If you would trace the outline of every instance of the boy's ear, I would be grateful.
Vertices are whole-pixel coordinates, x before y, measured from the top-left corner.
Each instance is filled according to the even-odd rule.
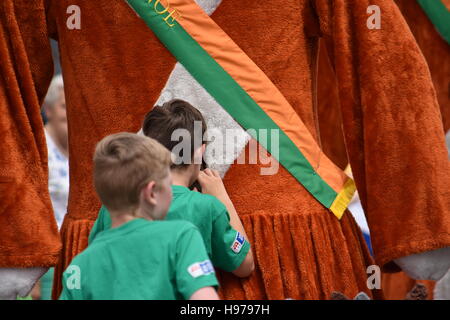
[[[155,181],[150,181],[147,185],[146,184],[142,190],[142,193],[144,197],[150,204],[155,205],[156,205],[155,188],[156,184]]]
[[[194,155],[193,160],[194,164],[201,164],[202,162],[202,161],[206,146],[205,144],[202,144],[202,146],[198,148],[194,151]]]

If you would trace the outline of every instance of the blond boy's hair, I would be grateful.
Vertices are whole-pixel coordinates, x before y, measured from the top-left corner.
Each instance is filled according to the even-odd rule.
[[[170,152],[156,140],[143,136],[131,133],[118,133],[106,137],[99,142],[96,147],[94,157],[94,183],[96,191],[100,199],[107,209],[116,211],[129,210],[135,210],[139,205],[140,193],[143,187],[152,181],[156,181],[156,187],[160,187],[160,182],[167,176],[171,162]]]

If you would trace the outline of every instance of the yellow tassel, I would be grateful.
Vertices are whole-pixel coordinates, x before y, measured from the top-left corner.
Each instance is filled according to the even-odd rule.
[[[330,209],[333,213],[338,219],[341,219],[350,202],[351,201],[356,190],[356,186],[353,180],[349,178],[346,182],[344,186],[343,190],[341,190],[332,204],[330,208]]]

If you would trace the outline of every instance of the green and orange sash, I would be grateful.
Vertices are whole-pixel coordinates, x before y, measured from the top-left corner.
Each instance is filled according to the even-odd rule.
[[[293,108],[271,81],[258,67],[209,16],[192,0],[125,0],[145,22],[165,46],[207,92],[245,129],[256,129],[249,132],[257,132],[261,129],[279,129],[279,150],[277,159],[321,204],[330,209],[340,220],[356,189],[354,182],[325,155]],[[256,133],[253,137],[274,156],[270,139],[260,139]]]
[[[450,9],[448,0],[447,5],[441,0],[417,0],[419,4],[425,12],[439,33],[450,46]]]

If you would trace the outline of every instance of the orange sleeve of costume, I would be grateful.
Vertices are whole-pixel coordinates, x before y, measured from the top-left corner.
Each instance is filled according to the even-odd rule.
[[[403,0],[395,0],[410,28],[416,40],[428,63],[440,106],[445,131],[450,130],[450,46],[439,33],[425,13],[417,1]],[[447,4],[448,9],[450,12],[450,1],[446,0],[442,2]]]
[[[47,154],[42,119],[40,113],[40,103],[44,98],[53,73],[53,65],[45,17],[45,6],[43,1],[3,0],[0,4],[0,132],[1,139],[0,148],[0,267],[26,267],[51,266],[56,264],[61,245],[48,191]]]
[[[392,260],[400,257],[444,247],[450,245],[450,168],[445,144],[443,127],[435,92],[427,65],[421,52],[403,17],[393,1],[387,0],[334,0],[330,1],[316,0],[314,4],[320,23],[320,28],[327,45],[336,74],[346,143],[350,162],[363,206],[367,216],[377,263],[387,270],[397,270]],[[380,7],[381,29],[369,29],[366,22],[371,14],[366,11],[371,4]]]

